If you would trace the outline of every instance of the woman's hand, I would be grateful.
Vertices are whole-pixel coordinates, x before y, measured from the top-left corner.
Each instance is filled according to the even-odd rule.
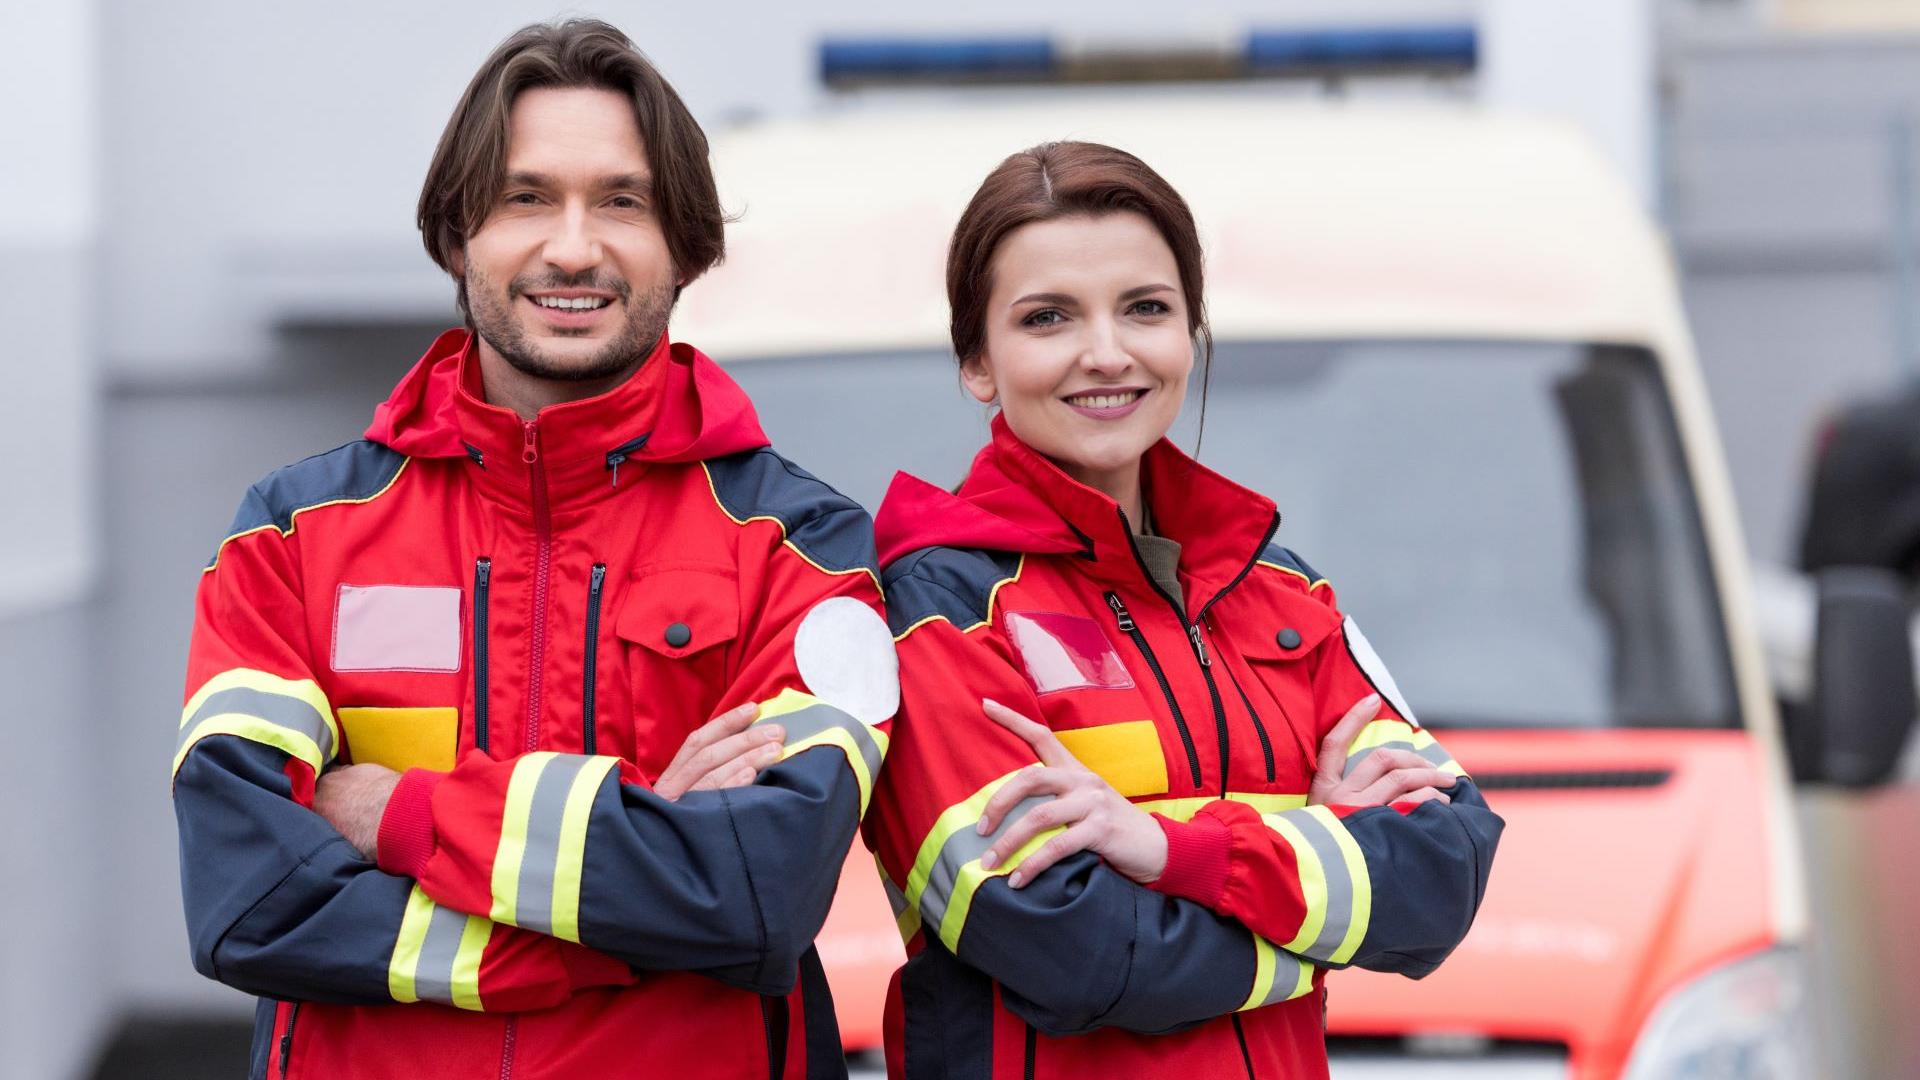
[[[1333,804],[1353,806],[1375,806],[1396,803],[1451,802],[1441,788],[1450,788],[1454,782],[1453,776],[1438,769],[1420,754],[1408,750],[1376,749],[1366,756],[1350,775],[1345,775],[1349,748],[1362,730],[1377,717],[1381,696],[1371,694],[1357,702],[1322,741],[1308,799],[1308,805]]]
[[[985,715],[1027,741],[1043,763],[1020,771],[991,797],[977,826],[979,834],[991,834],[1010,810],[1029,797],[1051,794],[1054,798],[1031,808],[981,856],[981,865],[990,871],[1040,833],[1058,826],[1067,827],[1028,856],[1009,877],[1009,885],[1018,889],[1062,858],[1082,850],[1093,851],[1126,877],[1145,885],[1157,880],[1167,865],[1167,837],[1151,815],[1130,803],[1099,776],[1078,762],[1048,727],[991,700],[982,700]]]

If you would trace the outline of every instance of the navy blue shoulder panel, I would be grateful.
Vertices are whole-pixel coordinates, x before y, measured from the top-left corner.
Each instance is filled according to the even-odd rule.
[[[807,558],[827,571],[844,572],[863,568],[878,573],[871,518],[863,507],[768,447],[753,450],[708,460],[704,463],[722,509],[738,522],[761,516],[778,520],[790,542]]]
[[[1259,560],[1289,569],[1304,576],[1309,585],[1324,579],[1292,550],[1276,543],[1269,543]]]
[[[931,547],[909,553],[888,566],[883,577],[890,627],[896,637],[923,620],[936,616],[943,617],[962,631],[988,618],[994,587],[1019,573],[1020,557],[1017,553],[947,547]]]
[[[330,502],[366,500],[381,492],[395,478],[407,459],[405,455],[364,438],[276,470],[249,489],[229,529],[228,538],[272,524],[283,533],[291,530],[295,512]]]

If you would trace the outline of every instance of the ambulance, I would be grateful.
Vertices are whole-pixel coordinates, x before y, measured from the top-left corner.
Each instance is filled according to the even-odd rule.
[[[1455,104],[1286,101],[1273,95],[1159,88],[1057,97],[908,95],[799,120],[744,125],[716,138],[714,164],[731,224],[727,261],[682,298],[675,331],[731,365],[781,449],[872,509],[896,468],[952,484],[987,437],[988,414],[960,391],[947,337],[943,276],[948,234],[977,182],[1008,153],[1050,139],[1106,141],[1143,157],[1189,199],[1203,232],[1214,354],[1174,436],[1208,464],[1280,503],[1283,542],[1336,583],[1421,717],[1465,764],[1508,825],[1477,924],[1440,971],[1420,981],[1350,969],[1330,975],[1327,1037],[1336,1077],[1920,1077],[1920,934],[1914,933],[1920,788],[1893,775],[1913,715],[1913,674],[1898,591],[1871,572],[1833,574],[1813,601],[1821,629],[1794,729],[1782,729],[1725,463],[1663,236],[1596,150],[1569,128]],[[876,1047],[886,982],[904,953],[869,855],[856,841],[822,945],[850,1052]]]

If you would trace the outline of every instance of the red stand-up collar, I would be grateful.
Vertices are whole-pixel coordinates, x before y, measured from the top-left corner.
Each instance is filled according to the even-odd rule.
[[[1081,556],[1087,572],[1111,581],[1145,577],[1132,541],[1131,526],[1113,498],[1076,480],[1015,436],[1002,416],[994,417],[991,442],[980,451],[957,495],[905,474],[897,476],[875,522],[882,563],[888,563],[915,549],[937,545]],[[1142,458],[1142,487],[1157,532],[1182,544],[1181,569],[1189,581],[1190,608],[1195,611],[1228,586],[1254,561],[1276,527],[1277,513],[1274,502],[1227,479],[1183,454],[1170,440],[1161,439]]]
[[[542,409],[531,423],[484,399],[476,347],[464,329],[444,333],[375,413],[366,437],[415,457],[468,457],[474,464],[476,481],[487,493],[517,506],[530,503],[533,464],[543,470],[549,499],[556,505],[613,491],[622,474],[632,480],[647,463],[697,461],[769,444],[743,391],[709,359],[690,346],[661,339],[633,376],[607,393]]]

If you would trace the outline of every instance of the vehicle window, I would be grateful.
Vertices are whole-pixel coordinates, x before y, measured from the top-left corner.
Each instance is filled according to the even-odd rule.
[[[1201,459],[1237,481],[1274,497],[1285,516],[1278,538],[1334,583],[1341,606],[1363,626],[1423,721],[1438,726],[1728,726],[1737,722],[1729,665],[1697,511],[1654,358],[1636,349],[1531,343],[1222,343],[1214,358]],[[986,436],[986,412],[959,389],[950,356],[925,354],[789,359],[732,365],[782,451],[872,508],[897,467],[941,484],[956,483]],[[1199,420],[1198,378],[1175,439],[1191,450]]]

